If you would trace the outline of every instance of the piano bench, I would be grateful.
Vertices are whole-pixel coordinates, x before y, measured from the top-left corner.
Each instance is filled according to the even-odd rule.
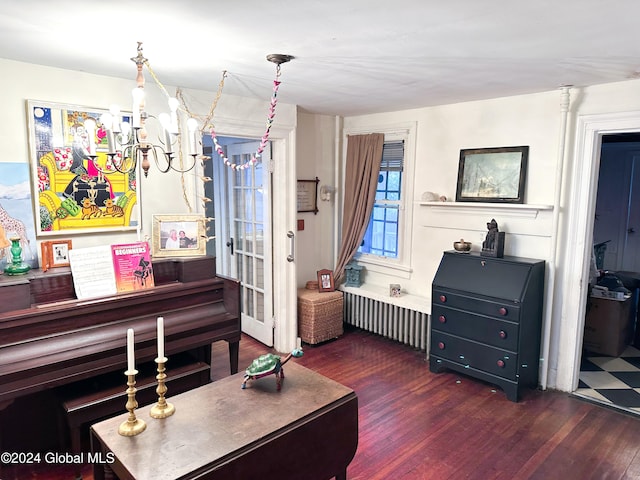
[[[84,380],[58,388],[56,392],[62,408],[62,415],[67,425],[62,425],[60,431],[64,432],[68,427],[71,443],[71,454],[80,454],[82,450],[82,427],[121,413],[126,413],[126,377],[123,372],[113,372],[90,379]],[[189,354],[179,354],[170,359],[166,366],[167,398],[170,402],[170,397],[206,384],[210,382],[210,365],[194,360]],[[136,381],[136,399],[140,407],[157,402],[156,362],[150,362],[140,366]],[[81,465],[76,465],[76,478],[81,478]],[[61,442],[62,446],[67,442]]]

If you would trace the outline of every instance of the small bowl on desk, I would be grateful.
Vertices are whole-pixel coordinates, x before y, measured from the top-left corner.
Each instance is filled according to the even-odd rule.
[[[453,247],[455,251],[462,253],[468,253],[471,249],[471,242],[467,242],[462,239],[459,240],[461,241],[457,241],[453,243]]]

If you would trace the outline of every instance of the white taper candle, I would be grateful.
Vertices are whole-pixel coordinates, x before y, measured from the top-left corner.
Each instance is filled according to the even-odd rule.
[[[158,354],[158,358],[162,359],[165,355],[164,354],[164,321],[163,317],[157,317],[157,332]]]
[[[135,369],[135,364],[134,341],[134,330],[130,328],[127,331],[127,356],[128,366],[127,371],[132,373]]]

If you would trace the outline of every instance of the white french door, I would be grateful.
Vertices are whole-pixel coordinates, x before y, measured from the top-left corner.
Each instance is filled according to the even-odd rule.
[[[269,144],[262,154],[262,161],[249,168],[233,170],[219,161],[214,162],[214,195],[216,234],[216,260],[218,273],[234,278],[241,282],[242,331],[268,346],[273,346],[273,316],[272,227],[271,175],[269,167],[271,157]],[[228,160],[239,165],[246,163],[257,150],[260,142],[244,139],[235,139],[226,146]]]

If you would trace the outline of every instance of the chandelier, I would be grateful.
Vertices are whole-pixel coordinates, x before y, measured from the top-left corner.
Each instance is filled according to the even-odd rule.
[[[147,178],[152,158],[161,174],[173,170],[180,173],[186,173],[195,167],[198,154],[198,137],[199,131],[198,122],[184,105],[184,109],[190,116],[187,121],[187,130],[188,156],[192,157],[185,167],[182,161],[180,143],[180,128],[179,117],[180,101],[176,98],[168,95],[168,113],[160,113],[156,119],[145,110],[144,86],[145,82],[143,71],[144,65],[148,68],[156,81],[165,93],[167,93],[156,77],[143,54],[142,42],[137,42],[137,56],[130,58],[136,65],[136,87],[132,90],[133,104],[131,117],[121,115],[119,107],[113,106],[99,118],[100,126],[92,119],[85,120],[85,126],[89,140],[88,153],[97,170],[103,175],[117,172],[123,174],[134,172],[138,163]],[[266,59],[276,65],[276,77],[267,119],[267,128],[262,138],[260,151],[253,157],[252,165],[258,160],[269,137],[270,128],[275,116],[276,97],[279,84],[280,64],[290,61],[294,56],[279,54],[269,54]],[[95,140],[100,129],[100,136],[106,137],[107,149],[107,160],[101,165],[97,161],[96,144]],[[151,117],[160,123],[162,131],[155,143],[149,140],[146,123]],[[212,126],[211,131],[216,149],[222,155]],[[176,165],[176,156],[180,157],[180,163]],[[219,89],[214,106],[221,93]],[[224,156],[226,165],[231,166]]]

